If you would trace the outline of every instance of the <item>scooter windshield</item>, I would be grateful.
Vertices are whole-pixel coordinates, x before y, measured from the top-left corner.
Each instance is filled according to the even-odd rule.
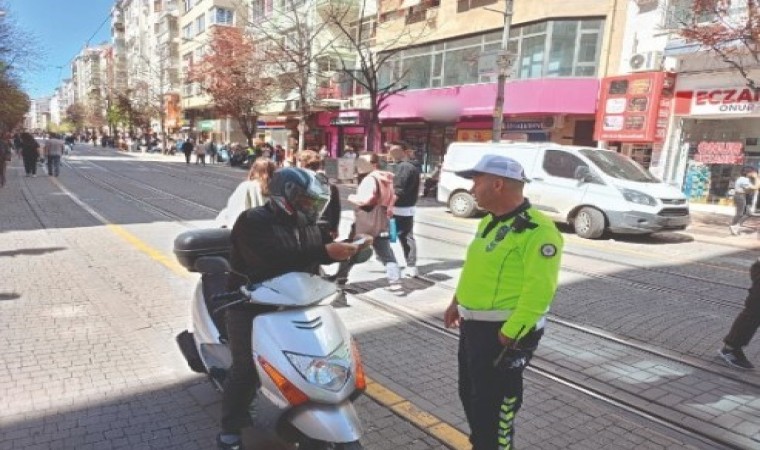
[[[317,275],[300,272],[291,272],[269,280],[249,286],[251,302],[258,304],[274,305],[290,307],[306,306],[318,303],[335,294],[337,289],[334,283],[325,280]]]

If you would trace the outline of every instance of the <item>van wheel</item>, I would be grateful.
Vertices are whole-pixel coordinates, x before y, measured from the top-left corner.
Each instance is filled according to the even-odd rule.
[[[581,238],[590,239],[597,239],[601,237],[604,232],[605,224],[605,218],[601,211],[590,207],[584,207],[577,214],[573,222],[576,234]]]
[[[473,216],[476,210],[476,203],[472,195],[466,192],[457,192],[450,197],[448,204],[450,210],[454,216],[459,217],[468,218]]]

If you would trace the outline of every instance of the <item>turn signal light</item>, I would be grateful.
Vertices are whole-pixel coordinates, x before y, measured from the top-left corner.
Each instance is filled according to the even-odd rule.
[[[363,391],[366,390],[366,380],[362,362],[360,353],[356,341],[352,339],[351,345],[354,358],[356,365],[356,380],[355,385],[356,389]]]
[[[257,359],[260,365],[269,376],[286,399],[293,407],[308,402],[309,398],[300,390],[294,385],[273,366],[261,356],[258,356]]]

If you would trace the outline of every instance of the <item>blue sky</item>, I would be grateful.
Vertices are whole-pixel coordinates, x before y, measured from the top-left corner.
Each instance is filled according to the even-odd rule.
[[[15,20],[20,28],[33,35],[40,48],[41,60],[37,68],[23,76],[24,86],[29,95],[34,98],[52,94],[60,80],[70,76],[70,62],[92,36],[91,45],[96,45],[105,41],[110,41],[110,19],[98,30],[100,26],[108,17],[115,0],[5,0],[9,15]]]

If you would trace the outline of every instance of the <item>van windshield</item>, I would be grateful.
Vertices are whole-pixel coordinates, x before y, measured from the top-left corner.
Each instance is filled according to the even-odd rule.
[[[637,163],[629,158],[615,152],[603,150],[582,149],[580,152],[599,167],[604,173],[615,178],[631,181],[650,183],[657,183],[659,180]]]

